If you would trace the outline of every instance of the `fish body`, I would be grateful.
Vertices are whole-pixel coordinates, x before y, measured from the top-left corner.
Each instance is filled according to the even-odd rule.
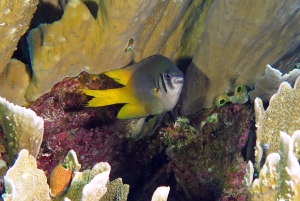
[[[120,88],[103,90],[88,90],[84,89],[83,92],[88,95],[95,97],[87,103],[87,107],[97,107],[121,103],[125,104],[120,110],[117,116],[118,119],[128,119],[145,117],[151,115],[155,115],[172,110],[178,101],[183,85],[183,74],[171,60],[161,55],[154,55],[143,60],[131,66],[116,70],[106,72],[105,75],[112,78],[117,82],[125,86]]]

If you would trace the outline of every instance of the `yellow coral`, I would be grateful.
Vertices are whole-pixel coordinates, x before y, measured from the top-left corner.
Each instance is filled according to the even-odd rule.
[[[15,1],[7,0],[1,0],[0,7],[0,25],[1,29],[0,34],[1,41],[0,46],[1,53],[0,54],[0,74],[9,61],[12,55],[16,48],[18,42],[20,38],[25,32],[28,28],[31,19],[35,11],[38,0],[13,0]]]
[[[0,96],[4,97],[9,101],[15,104],[22,105],[26,102],[25,95],[25,94],[30,82],[30,72],[29,67],[20,61],[15,59],[11,59],[0,74]]]
[[[277,93],[273,95],[270,101],[269,106],[266,111],[264,110],[262,102],[259,98],[255,98],[255,107],[256,125],[257,129],[256,133],[257,137],[256,146],[256,163],[259,164],[262,157],[263,153],[267,156],[269,153],[278,152],[279,148],[279,132],[282,131],[286,132],[291,135],[296,131],[300,129],[300,118],[299,120],[300,112],[300,77],[298,77],[293,88],[286,82],[281,83]]]
[[[33,74],[32,81],[28,89],[26,96],[27,100],[34,100],[39,96],[48,91],[56,83],[60,81],[67,76],[74,76],[78,74],[82,71],[86,71],[92,73],[98,73],[122,67],[126,65],[132,60],[133,56],[132,52],[124,52],[131,38],[135,39],[139,33],[143,25],[144,21],[152,11],[158,0],[150,1],[143,0],[141,1],[117,1],[103,0],[99,1],[97,18],[94,19],[87,7],[79,0],[69,0],[61,20],[49,25],[44,24],[30,32],[28,39],[33,70]]]

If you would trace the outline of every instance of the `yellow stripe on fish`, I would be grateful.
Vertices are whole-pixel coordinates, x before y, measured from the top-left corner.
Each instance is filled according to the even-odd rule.
[[[154,55],[128,67],[103,73],[117,82],[126,86],[120,88],[103,90],[91,90],[83,89],[82,91],[86,94],[95,97],[87,103],[87,107],[96,107],[122,103],[125,104],[118,113],[117,118],[120,119],[124,119],[139,118],[151,115],[155,115],[172,110],[178,101],[183,85],[183,74],[171,60],[161,55]]]

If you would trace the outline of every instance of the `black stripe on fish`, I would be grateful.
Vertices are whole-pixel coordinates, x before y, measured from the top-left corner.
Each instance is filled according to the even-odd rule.
[[[162,85],[165,92],[167,93],[167,89],[165,83],[164,75],[162,74],[160,74],[161,78]]]
[[[174,89],[174,85],[173,84],[172,79],[168,79],[170,80],[166,80],[167,84],[169,89],[173,90]]]

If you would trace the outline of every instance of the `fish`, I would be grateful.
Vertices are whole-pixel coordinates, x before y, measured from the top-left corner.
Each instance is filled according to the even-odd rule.
[[[119,88],[100,90],[81,89],[85,94],[94,97],[85,105],[88,107],[98,107],[116,104],[124,104],[124,105],[117,114],[117,119],[130,119],[147,117],[148,116],[161,114],[165,112],[172,111],[179,99],[182,89],[184,81],[183,74],[171,60],[164,56],[160,55],[154,55],[143,60],[137,63],[127,67],[115,70],[104,72],[105,75],[113,79],[118,83],[125,86]]]

